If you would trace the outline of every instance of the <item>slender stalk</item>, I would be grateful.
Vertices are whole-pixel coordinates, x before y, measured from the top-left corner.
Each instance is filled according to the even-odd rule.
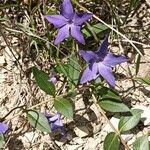
[[[110,121],[105,114],[104,110],[97,104],[97,100],[94,94],[92,94],[92,96],[94,104],[98,107],[100,112],[103,116],[107,122],[114,131],[116,134],[117,135],[118,135],[122,143],[126,149],[126,150],[130,150],[129,146],[128,146],[124,140],[122,138],[119,132],[113,125]]]

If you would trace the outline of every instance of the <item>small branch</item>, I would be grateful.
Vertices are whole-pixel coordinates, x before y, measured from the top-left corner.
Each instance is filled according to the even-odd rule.
[[[19,106],[14,108],[7,113],[4,117],[0,119],[2,121],[4,121],[6,117],[7,117],[15,110],[21,108],[19,109],[24,109],[22,108],[26,105],[21,105],[23,106]]]
[[[112,129],[113,129],[116,134],[117,135],[118,135],[122,143],[126,149],[126,150],[130,150],[129,146],[128,146],[124,140],[122,138],[119,132],[113,125],[110,121],[105,114],[104,110],[97,104],[97,100],[95,96],[92,94],[93,101],[95,105],[99,108],[100,112],[103,116]]]

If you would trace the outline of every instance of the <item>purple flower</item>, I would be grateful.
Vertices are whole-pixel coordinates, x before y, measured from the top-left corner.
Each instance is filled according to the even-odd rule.
[[[64,129],[64,128],[61,118],[61,114],[59,113],[54,114],[56,115],[51,115],[47,114],[45,115],[48,120],[49,124],[51,128],[52,132],[56,130],[60,129],[63,136],[65,134]]]
[[[128,60],[125,56],[121,55],[116,55],[111,53],[107,51],[108,45],[108,38],[105,38],[101,45],[96,52],[90,51],[85,51],[81,50],[80,53],[80,54],[88,64],[88,66],[83,73],[82,77],[81,78],[80,83],[82,84],[97,78],[100,74],[113,88],[115,85],[115,78],[112,72],[112,67],[116,65],[127,61]]]
[[[54,84],[56,84],[57,80],[58,79],[54,76],[52,76],[48,81]]]
[[[4,134],[8,129],[8,125],[4,123],[0,123],[0,134]]]
[[[59,76],[55,74],[50,75],[50,78],[47,80],[50,82],[54,84],[56,84],[58,80]]]
[[[64,39],[69,37],[71,33],[71,36],[80,42],[80,43],[85,44],[85,41],[83,36],[80,30],[83,23],[88,20],[88,19],[92,17],[92,14],[88,13],[81,13],[79,14],[75,12],[71,3],[70,0],[63,0],[63,3],[61,7],[60,15],[49,15],[44,17],[57,28],[59,28],[59,30],[56,38],[54,42],[55,46],[56,45],[64,40]]]

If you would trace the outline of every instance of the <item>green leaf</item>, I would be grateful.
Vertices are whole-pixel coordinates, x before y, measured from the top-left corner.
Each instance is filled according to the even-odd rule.
[[[118,127],[120,131],[120,132],[124,132],[129,130],[135,127],[139,122],[141,118],[141,115],[143,111],[138,109],[135,109],[131,110],[131,116],[125,116],[124,118],[124,116],[120,118],[119,125],[119,127]]]
[[[38,85],[42,90],[48,94],[55,96],[55,88],[54,84],[48,81],[49,79],[48,73],[47,75],[44,71],[38,69],[35,67],[33,67],[32,70],[36,81]]]
[[[5,144],[5,142],[3,134],[0,134],[0,149],[3,149]]]
[[[104,141],[104,148],[102,149],[107,150],[119,150],[120,142],[120,138],[119,140],[118,134],[117,136],[114,132],[110,132],[112,133],[109,133],[106,137]]]
[[[146,135],[143,136],[138,138],[137,139],[133,144],[133,150],[149,150],[150,148],[148,138],[148,136]]]
[[[98,103],[101,107],[107,111],[112,112],[129,112],[130,110],[125,104],[118,102],[103,99],[102,101],[98,102]]]
[[[140,65],[141,57],[141,55],[139,54],[137,54],[137,59],[135,65],[135,70],[136,76],[138,74]]]
[[[79,80],[80,72],[80,66],[76,57],[73,53],[69,59],[69,60],[68,64],[60,64],[54,69],[56,69],[58,73],[62,73],[65,77],[67,77],[69,84],[69,86],[71,89],[77,85]]]
[[[136,8],[138,5],[140,1],[141,0],[131,0],[130,3],[129,9],[131,13],[132,10],[136,10]]]
[[[142,78],[138,77],[133,79],[136,80],[144,84],[146,84],[150,85],[150,77],[148,77]]]
[[[67,77],[68,75],[69,65],[67,64],[62,64],[64,65],[59,64],[58,65],[55,69],[58,73],[62,74]]]
[[[38,112],[33,110],[28,110],[27,112],[27,116],[28,120],[33,127],[38,129],[39,130],[43,132],[47,132],[50,133],[51,131],[50,126],[47,119],[44,114]]]
[[[69,75],[68,73],[69,77],[69,80],[71,85],[70,86],[74,85],[74,86],[78,84],[80,73],[80,66],[76,57],[74,54],[72,54],[69,61]]]
[[[55,109],[62,114],[67,117],[71,119],[73,118],[73,109],[72,104],[69,102],[70,101],[63,98],[57,98],[59,99],[55,99],[54,104]]]
[[[104,31],[108,29],[109,28],[101,23],[97,23],[97,24],[91,26],[83,29],[82,31],[86,36],[87,38],[92,36],[91,31],[95,32],[95,34],[99,34],[99,33]]]
[[[109,100],[110,99],[114,99],[116,101],[121,101],[121,97],[120,96],[117,92],[112,89],[102,86],[97,89],[96,90],[96,95],[100,96],[97,98],[100,99],[104,99],[102,98],[107,99]]]

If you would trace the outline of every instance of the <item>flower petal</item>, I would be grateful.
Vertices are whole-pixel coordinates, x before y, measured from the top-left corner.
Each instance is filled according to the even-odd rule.
[[[72,19],[74,15],[74,12],[73,7],[70,0],[63,0],[63,3],[61,9],[61,14],[68,19]]]
[[[104,57],[103,64],[105,64],[107,66],[114,66],[121,63],[126,62],[128,61],[127,57],[126,57],[123,55],[117,55],[110,53],[108,53],[105,58]]]
[[[92,66],[88,66],[84,71],[80,80],[80,84],[82,84],[97,78],[97,74],[98,68],[97,67],[97,63],[93,63]]]
[[[80,50],[79,54],[80,52],[80,54],[84,59],[87,63],[93,63],[94,62],[96,58],[96,54],[92,51],[86,51]]]
[[[49,22],[53,24],[56,28],[59,28],[67,24],[67,19],[61,15],[47,15],[49,16],[45,16],[45,17],[48,21]]]
[[[66,38],[69,37],[69,27],[70,26],[67,25],[63,26],[63,27],[59,29],[57,36],[54,43],[56,45],[61,42]]]
[[[85,41],[83,35],[80,30],[80,26],[78,26],[72,25],[71,28],[71,33],[72,37],[79,41],[80,43],[85,44]]]
[[[113,87],[115,86],[115,78],[112,72],[112,71],[111,67],[106,66],[101,63],[98,63],[98,70],[100,75]]]
[[[52,115],[47,116],[49,117],[49,121],[53,122],[59,119],[60,119],[61,115],[58,113],[56,113],[56,114],[52,116]]]
[[[8,125],[4,123],[0,123],[0,134],[4,134],[8,129]]]
[[[77,25],[81,25],[85,22],[92,17],[93,14],[89,13],[85,13],[87,12],[83,13],[79,13],[81,14],[75,13],[75,14],[74,18],[75,16],[74,20],[74,24]]]
[[[103,58],[105,57],[107,53],[108,43],[108,37],[106,37],[99,47],[97,51],[95,52],[101,59],[105,59]]]
[[[47,114],[45,115],[48,120],[50,126],[52,131],[54,131],[58,129],[60,129],[63,136],[65,134],[64,129],[64,128],[61,118],[61,114],[60,113],[56,113],[56,114],[52,116],[52,115]]]

